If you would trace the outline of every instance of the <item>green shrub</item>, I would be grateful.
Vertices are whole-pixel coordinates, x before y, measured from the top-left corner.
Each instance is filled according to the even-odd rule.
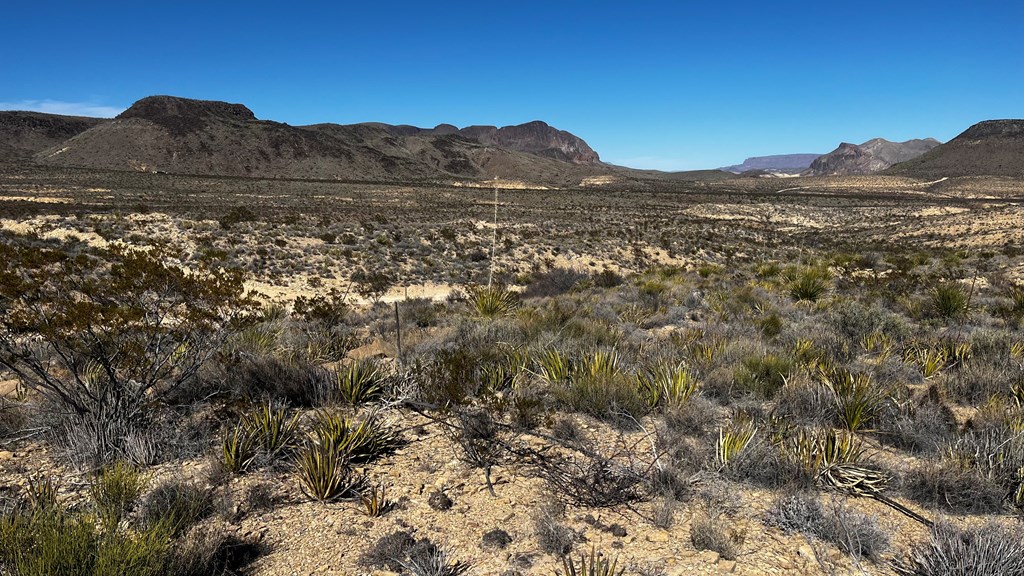
[[[354,495],[362,480],[356,475],[341,452],[334,445],[312,442],[299,452],[296,463],[298,479],[303,493],[313,499],[323,502]]]
[[[288,420],[286,407],[274,405],[268,402],[242,417],[241,425],[244,429],[247,437],[266,454],[272,458],[291,447],[294,441],[298,424],[298,414]]]
[[[123,461],[119,461],[101,470],[93,480],[90,487],[90,494],[102,522],[109,527],[116,527],[126,515],[135,507],[147,484],[147,479],[136,469]]]
[[[234,473],[241,473],[246,471],[255,459],[257,455],[256,442],[251,433],[243,423],[240,422],[226,431],[221,444],[221,461],[227,471]]]
[[[575,563],[566,556],[562,557],[562,564],[566,576],[622,576],[625,572],[625,566],[618,567],[618,561],[617,557],[610,560],[600,553],[595,552],[597,551],[592,546],[589,557],[581,554],[579,561]]]
[[[329,447],[338,452],[344,461],[358,464],[371,462],[381,456],[395,450],[400,445],[400,438],[392,427],[377,414],[372,413],[358,420],[336,412],[320,411],[313,424],[313,440],[319,445]]]
[[[942,522],[933,527],[929,542],[916,545],[910,552],[909,558],[895,563],[896,572],[904,576],[1024,576],[1024,536],[1019,527],[992,522],[971,528],[960,528],[946,522]]]
[[[758,394],[765,398],[773,398],[776,394],[785,384],[788,377],[793,373],[795,366],[789,358],[768,353],[761,356],[752,356],[743,360],[741,368],[737,371],[736,378],[737,384],[747,390]]]
[[[140,516],[142,524],[149,528],[163,527],[174,535],[182,534],[213,511],[213,493],[193,483],[177,480],[171,480],[161,484],[148,494],[143,503]]]
[[[796,301],[804,301],[815,302],[827,294],[830,288],[829,281],[829,275],[827,271],[811,268],[802,270],[793,282],[789,285],[789,294]]]

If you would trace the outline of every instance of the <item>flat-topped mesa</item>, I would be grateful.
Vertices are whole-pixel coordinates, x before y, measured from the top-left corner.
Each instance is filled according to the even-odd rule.
[[[208,122],[215,119],[225,121],[239,121],[243,122],[256,120],[254,113],[244,105],[217,101],[199,100],[168,96],[149,96],[138,101],[115,118],[119,120],[132,119],[143,119],[163,127],[173,133],[180,135],[205,127]]]

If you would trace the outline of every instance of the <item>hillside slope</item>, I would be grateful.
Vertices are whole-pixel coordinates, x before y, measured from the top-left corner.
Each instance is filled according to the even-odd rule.
[[[1024,120],[987,120],[974,125],[953,139],[921,156],[892,167],[887,173],[924,178],[933,178],[967,176],[1001,176],[1024,177]]]
[[[107,121],[103,119],[17,111],[0,111],[0,161],[22,161],[30,158],[37,153],[60,143],[91,128]]]

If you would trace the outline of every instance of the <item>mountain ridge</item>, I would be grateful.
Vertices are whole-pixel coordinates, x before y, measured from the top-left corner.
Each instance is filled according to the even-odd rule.
[[[812,176],[870,174],[885,170],[896,164],[915,158],[941,144],[933,138],[913,139],[902,142],[894,142],[881,138],[873,138],[861,144],[843,142],[833,151],[814,160],[803,175]]]

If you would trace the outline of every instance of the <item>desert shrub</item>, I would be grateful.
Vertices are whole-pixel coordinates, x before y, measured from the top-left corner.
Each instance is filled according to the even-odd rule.
[[[396,531],[379,539],[361,555],[359,562],[362,566],[381,568],[400,573],[408,573],[414,576],[458,576],[468,571],[471,566],[467,563],[450,560],[449,554],[425,538],[418,540],[409,531]]]
[[[336,326],[342,323],[350,311],[350,307],[347,301],[347,295],[333,288],[331,291],[325,294],[317,294],[313,296],[296,296],[293,305],[293,315],[309,322],[316,322],[328,327]]]
[[[884,442],[919,453],[935,453],[952,439],[957,430],[955,417],[949,407],[944,404],[936,386],[931,386],[927,394],[917,402],[907,401],[894,404],[888,412],[881,414],[879,427],[880,437]]]
[[[823,384],[798,373],[787,380],[786,384],[780,388],[775,397],[774,415],[796,425],[805,425],[820,426],[832,421],[835,413],[835,396],[829,388]]]
[[[386,490],[384,484],[375,484],[363,489],[359,496],[363,509],[367,516],[372,517],[379,517],[394,509],[395,503],[387,498]]]
[[[735,377],[737,384],[742,388],[766,398],[773,398],[782,387],[795,368],[793,362],[785,357],[769,353],[764,355],[748,357],[742,361],[742,365],[736,372]]]
[[[406,559],[400,562],[401,566],[412,576],[460,576],[468,572],[472,566],[470,563],[452,559],[450,552],[431,543],[427,540],[423,540],[411,549]]]
[[[378,302],[382,296],[390,290],[395,281],[394,276],[390,273],[379,268],[369,269],[361,268],[352,273],[351,278],[355,288],[356,293],[363,298],[374,302]]]
[[[929,303],[931,311],[938,317],[947,320],[957,319],[965,315],[968,311],[971,296],[968,291],[962,284],[955,282],[944,282],[933,287],[929,293]]]
[[[191,530],[175,543],[164,573],[173,576],[205,576],[238,574],[255,559],[267,552],[267,546],[254,540],[240,537],[231,533],[221,525],[203,525]]]
[[[909,335],[910,329],[905,321],[897,315],[877,305],[869,306],[853,300],[842,300],[830,307],[825,317],[825,321],[828,332],[840,335],[849,345],[857,345],[867,336],[873,333],[884,334],[898,342],[904,339]]]
[[[823,507],[818,499],[813,495],[804,493],[795,493],[778,498],[770,509],[766,512],[765,519],[767,524],[778,527],[787,533],[800,533],[832,543],[845,553],[858,558],[866,557],[876,561],[889,545],[889,537],[877,524],[875,519],[852,509],[837,500],[830,506]]]
[[[210,515],[213,510],[213,495],[211,491],[193,483],[175,479],[161,483],[148,494],[141,505],[140,520],[143,525],[149,528],[163,527],[174,535],[183,534],[194,525]]]
[[[523,296],[528,298],[539,297],[550,297],[560,295],[570,291],[580,284],[588,280],[589,276],[585,273],[575,269],[556,267],[546,271],[534,274],[524,292]]]
[[[705,511],[701,511],[692,520],[690,539],[694,547],[699,550],[710,550],[716,552],[723,558],[727,560],[735,560],[738,556],[745,540],[745,533],[730,526],[729,521],[721,516],[711,514]]]
[[[146,430],[165,396],[189,380],[218,349],[232,330],[240,315],[251,310],[251,301],[244,299],[241,273],[197,264],[192,272],[172,264],[173,255],[161,250],[140,251],[121,248],[71,254],[56,249],[3,244],[0,255],[0,364],[63,413],[71,415],[64,424],[74,427],[83,424],[94,437],[95,455],[100,464],[124,457],[126,436]]]
[[[912,469],[904,476],[902,490],[909,498],[922,504],[936,507],[955,513],[974,513],[985,514],[996,513],[1002,510],[1006,490],[997,483],[959,465],[945,460],[938,462],[926,462]]]
[[[483,534],[481,540],[481,546],[486,549],[504,550],[513,540],[510,534],[506,531],[500,528],[495,528]]]
[[[226,429],[222,437],[219,463],[223,466],[226,471],[232,473],[241,473],[246,472],[258,455],[256,440],[253,437],[251,431],[240,421],[235,425]]]
[[[228,368],[228,385],[239,397],[254,401],[261,401],[265,398],[277,400],[294,406],[311,407],[320,406],[328,402],[332,395],[333,380],[326,370],[297,360],[289,361],[270,356],[262,356],[253,358],[243,358]]]
[[[393,452],[401,443],[401,438],[391,425],[377,413],[370,413],[359,419],[347,417],[337,412],[322,411],[317,414],[313,424],[313,441],[318,445],[328,447],[339,453],[344,461],[359,464],[371,462],[383,455]]]
[[[1024,576],[1024,538],[1019,527],[992,522],[972,528],[959,528],[947,522],[940,522],[932,529],[929,542],[916,545],[910,552],[909,557],[895,563],[896,572],[904,576]]]
[[[594,285],[601,288],[610,288],[618,286],[622,284],[624,280],[622,276],[613,270],[605,268],[593,276]]]
[[[693,371],[681,365],[672,366],[662,364],[645,370],[637,374],[637,380],[640,392],[650,407],[667,406],[679,406],[685,403],[697,392],[699,384],[696,376]]]
[[[868,374],[860,373],[856,374],[841,368],[830,368],[820,370],[820,379],[833,393],[835,400],[835,409],[839,424],[851,432],[856,432],[872,421],[885,408],[890,395],[888,391],[874,383]]]
[[[447,434],[454,444],[459,447],[458,455],[463,461],[472,466],[484,470],[488,487],[493,494],[490,473],[492,467],[500,462],[506,448],[507,440],[504,430],[487,410],[463,410],[456,413],[455,422],[448,425],[445,430]]]
[[[535,535],[541,550],[549,554],[560,556],[568,554],[580,537],[577,533],[561,521],[564,514],[564,507],[556,503],[548,502],[539,507],[534,514],[533,522]]]
[[[718,418],[717,408],[715,404],[699,395],[693,397],[688,401],[680,405],[668,407],[663,414],[663,420],[665,427],[674,432],[690,436],[703,436],[713,427]]]
[[[102,522],[108,527],[116,527],[126,515],[134,509],[147,484],[147,479],[135,468],[122,461],[119,461],[101,470],[92,481],[90,488],[90,494]]]

